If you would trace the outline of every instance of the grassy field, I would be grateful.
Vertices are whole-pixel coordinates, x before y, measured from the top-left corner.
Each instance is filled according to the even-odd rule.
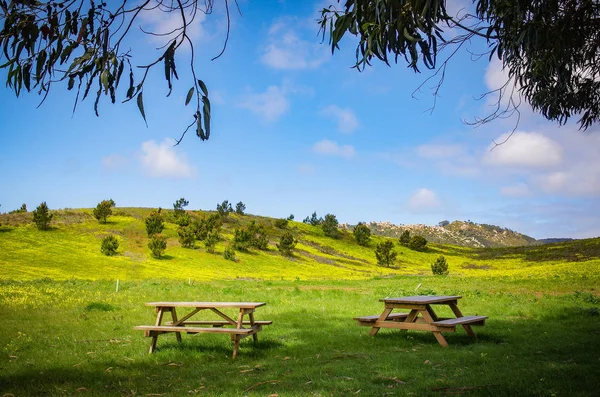
[[[237,263],[206,253],[201,246],[193,250],[178,248],[174,224],[166,226],[170,239],[166,258],[159,260],[149,257],[142,219],[149,209],[128,209],[113,217],[108,225],[99,225],[86,210],[63,210],[50,232],[41,232],[28,225],[24,214],[0,217],[0,396],[312,396],[460,395],[479,396],[594,396],[600,388],[600,304],[599,239],[539,247],[476,250],[451,246],[434,246],[422,254],[399,247],[398,269],[378,268],[371,248],[360,247],[348,236],[335,240],[324,237],[320,229],[299,223],[289,226],[299,238],[300,251],[292,260],[281,256],[273,247],[267,252],[238,253]],[[274,320],[260,332],[258,346],[244,338],[237,360],[231,360],[232,342],[224,335],[183,335],[183,344],[177,344],[173,335],[161,336],[156,353],[148,355],[149,340],[132,326],[154,322],[155,313],[143,303],[158,300],[267,301],[267,305],[257,310],[256,319]],[[381,312],[380,297],[415,295],[462,295],[459,305],[465,315],[489,315],[486,326],[475,328],[479,339],[473,340],[462,331],[446,334],[449,348],[440,347],[431,333],[382,330],[373,338],[365,327],[357,327],[352,317]],[[117,257],[104,257],[99,250],[101,236],[116,232],[122,244]],[[450,276],[431,276],[429,265],[439,254],[445,254],[450,265]],[[243,224],[251,217],[233,217],[223,235],[228,239],[234,226]],[[282,232],[270,226],[273,220],[261,218],[273,236]],[[224,241],[216,250],[222,252]]]

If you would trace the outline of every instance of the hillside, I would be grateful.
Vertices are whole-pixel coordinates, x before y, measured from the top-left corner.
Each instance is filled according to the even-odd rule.
[[[337,239],[326,237],[320,227],[291,221],[283,229],[275,226],[276,219],[252,215],[229,214],[221,230],[221,238],[214,253],[207,252],[202,241],[197,241],[194,248],[184,248],[180,245],[172,211],[163,210],[167,221],[163,233],[169,240],[165,254],[160,260],[150,255],[144,220],[152,210],[148,208],[117,208],[106,224],[101,224],[93,218],[91,209],[74,209],[53,211],[52,230],[40,231],[31,223],[32,213],[0,214],[0,279],[28,280],[48,277],[54,279],[178,279],[190,282],[194,280],[241,279],[285,280],[361,279],[401,275],[431,275],[431,265],[440,254],[446,256],[452,276],[552,277],[565,272],[584,275],[597,272],[600,261],[600,239],[581,240],[541,246],[530,246],[515,248],[473,248],[429,242],[426,252],[416,252],[398,244],[394,237],[397,259],[393,267],[379,267],[374,252],[375,246],[388,238],[374,235],[367,247],[359,246],[350,231],[342,229]],[[252,221],[264,226],[268,237],[267,250],[250,249],[245,252],[235,251],[236,261],[226,260],[223,256],[224,249],[233,238],[235,230],[245,227]],[[284,232],[291,232],[298,241],[293,257],[283,256],[276,247]],[[116,256],[108,257],[99,252],[102,238],[111,234],[117,235],[120,245]],[[187,211],[193,219],[198,219],[215,212],[205,211]],[[449,235],[454,226],[463,231],[463,238],[469,235],[456,222],[443,229]],[[501,229],[491,234],[513,236]],[[496,241],[489,237],[485,242]],[[423,234],[432,240],[431,235]]]
[[[413,235],[421,235],[431,242],[437,243],[479,248],[484,247],[505,247],[524,246],[536,244],[536,239],[516,232],[509,229],[487,224],[479,224],[468,221],[455,221],[443,226],[429,226],[421,224],[411,225],[396,225],[389,222],[371,222],[368,225],[372,233],[381,236],[398,238],[406,229]],[[354,226],[348,225],[342,225],[345,229],[352,230]]]

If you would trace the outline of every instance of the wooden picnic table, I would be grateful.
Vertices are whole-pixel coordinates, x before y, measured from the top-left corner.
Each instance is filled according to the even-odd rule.
[[[376,335],[380,328],[389,328],[405,330],[431,331],[441,346],[445,347],[449,346],[442,332],[456,332],[456,326],[461,324],[469,336],[477,338],[471,326],[483,326],[488,316],[464,316],[458,307],[457,303],[461,296],[410,296],[406,297],[380,299],[384,304],[384,311],[378,315],[355,317],[359,326],[371,326],[370,335]],[[456,318],[439,318],[433,309],[433,305],[448,305],[454,314]],[[409,309],[409,313],[391,313],[396,309]]]
[[[262,325],[270,325],[273,321],[255,321],[253,312],[259,307],[267,304],[263,302],[150,302],[145,305],[154,307],[157,314],[155,325],[143,325],[134,327],[134,329],[145,331],[145,337],[152,337],[149,353],[155,351],[158,336],[165,333],[175,333],[177,341],[181,343],[181,333],[185,332],[189,334],[210,333],[229,334],[234,342],[233,359],[237,356],[240,340],[252,334],[255,345],[258,341],[257,333],[262,330]],[[191,318],[203,310],[208,310],[221,318],[217,320],[192,320]],[[237,320],[223,313],[223,309],[238,309]],[[191,310],[179,319],[175,308],[186,308]],[[165,312],[170,312],[172,321],[163,324],[163,316]],[[247,316],[247,321],[243,319]]]

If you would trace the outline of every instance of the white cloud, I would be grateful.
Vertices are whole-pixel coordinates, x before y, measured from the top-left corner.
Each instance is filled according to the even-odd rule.
[[[187,178],[195,175],[195,170],[188,162],[185,154],[177,151],[173,146],[174,142],[172,139],[165,139],[161,144],[157,144],[154,140],[143,142],[141,148],[141,153],[139,157],[142,166],[145,173],[153,177],[182,178]]]
[[[154,3],[146,9],[139,15],[142,23],[142,27],[145,31],[154,33],[158,35],[149,35],[152,41],[162,44],[165,44],[177,36],[181,31],[182,22],[179,10],[168,12],[162,11],[161,7],[156,7]],[[195,13],[194,19],[190,24],[191,14],[185,15],[189,24],[186,29],[186,33],[191,40],[195,43],[205,38],[206,33],[202,25],[206,18],[206,14],[199,11]]]
[[[262,117],[268,121],[274,121],[278,119],[290,109],[290,103],[286,95],[286,90],[279,86],[269,86],[265,92],[261,93],[251,93],[246,95],[246,96],[238,106],[249,109],[254,113]]]
[[[497,142],[505,142],[495,148],[493,143],[487,148],[492,150],[488,150],[483,159],[484,163],[495,166],[521,167],[538,168],[548,168],[560,166],[563,162],[563,151],[561,147],[557,142],[542,134],[534,132],[522,132],[516,131],[509,139],[509,133],[504,134],[498,138]]]
[[[359,125],[359,122],[356,116],[352,110],[348,108],[341,108],[335,105],[329,105],[321,111],[322,115],[333,118],[338,124],[338,129],[343,133],[350,133],[357,129]]]
[[[294,28],[297,24],[295,20],[291,18],[285,18],[274,23],[269,30],[268,38],[261,57],[261,61],[268,66],[275,69],[291,70],[294,69],[311,69],[316,68],[329,59],[329,55],[326,50],[326,47],[313,42],[305,40],[299,37]]]
[[[129,161],[126,157],[118,154],[112,154],[102,159],[102,168],[110,171],[122,169],[128,165]]]
[[[326,155],[338,156],[343,158],[350,159],[354,157],[356,153],[353,147],[349,145],[338,145],[336,142],[324,139],[315,144],[313,147],[314,152]]]
[[[437,196],[436,193],[426,188],[422,188],[415,191],[408,201],[408,207],[410,211],[415,212],[425,212],[439,208],[441,205],[440,201]]]
[[[502,196],[511,197],[526,197],[531,196],[532,193],[528,185],[522,182],[511,186],[506,186],[501,188],[500,193]]]

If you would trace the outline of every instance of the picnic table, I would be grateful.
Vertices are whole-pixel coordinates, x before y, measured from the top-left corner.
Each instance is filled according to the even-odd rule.
[[[410,296],[406,297],[380,299],[384,304],[384,311],[378,315],[355,317],[359,326],[371,326],[370,334],[374,336],[382,328],[389,328],[405,330],[431,331],[441,346],[445,347],[449,346],[442,332],[456,332],[456,326],[461,325],[470,337],[477,338],[471,326],[483,326],[488,316],[464,316],[458,307],[457,303],[461,296]],[[439,318],[433,309],[434,305],[448,305],[454,314],[456,318]],[[409,313],[391,313],[396,309],[409,309]]]
[[[252,334],[255,345],[258,341],[258,332],[262,330],[262,325],[270,325],[273,321],[256,321],[253,314],[257,308],[267,304],[263,302],[150,302],[145,305],[154,307],[157,314],[155,325],[147,325],[135,326],[134,329],[144,331],[146,337],[152,337],[149,353],[155,351],[158,336],[167,333],[175,333],[177,341],[181,343],[181,333],[184,332],[189,334],[208,333],[229,334],[234,342],[233,359],[237,356],[240,340]],[[216,320],[192,320],[191,318],[203,310],[212,312],[221,318]],[[223,309],[238,309],[237,320],[223,313]],[[191,310],[178,319],[176,308],[182,308]],[[172,321],[163,324],[163,316],[165,312],[170,312]],[[247,320],[243,319],[247,315]]]

